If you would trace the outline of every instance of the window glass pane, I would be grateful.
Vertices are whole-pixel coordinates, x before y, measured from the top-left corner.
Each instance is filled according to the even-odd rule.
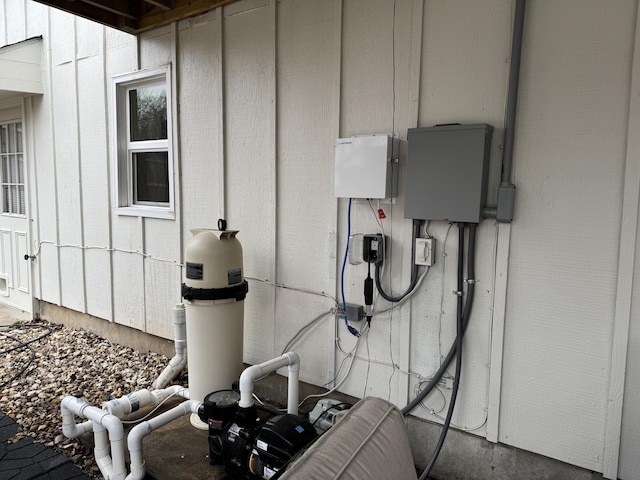
[[[10,206],[11,204],[10,210],[9,208],[10,213],[18,213],[17,211],[18,199],[18,193],[17,186],[13,185],[10,186],[11,191],[11,195]]]
[[[11,155],[9,156],[10,160],[10,168],[9,183],[18,183],[18,177],[16,155]]]
[[[23,149],[22,136],[22,125],[19,121],[16,125],[16,142],[17,140],[16,151],[18,153],[22,153]]]
[[[169,203],[169,197],[168,158],[168,152],[138,152],[133,154],[134,180],[134,196],[135,202]]]
[[[19,202],[16,214],[17,213],[21,215],[25,215],[26,213],[25,189],[24,185],[19,185],[18,188]]]
[[[9,153],[14,153],[16,150],[16,139],[15,124],[9,124],[8,139],[9,140],[8,145],[8,149]]]
[[[8,151],[8,126],[6,125],[0,125],[0,153],[7,153]]]
[[[4,184],[2,188],[3,190],[3,212],[5,213],[9,213],[9,212],[10,205],[9,186],[5,185]]]
[[[129,90],[130,120],[130,141],[136,141],[167,139],[167,120],[166,87],[163,85],[136,88]]]
[[[3,155],[2,158],[2,182],[5,183],[9,183],[9,156],[7,155]]]
[[[23,155],[19,154],[15,157],[17,157],[17,183],[24,184],[24,162]]]

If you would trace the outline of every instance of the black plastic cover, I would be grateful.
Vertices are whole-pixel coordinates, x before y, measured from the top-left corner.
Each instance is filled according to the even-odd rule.
[[[255,448],[262,454],[280,461],[276,463],[284,463],[301,450],[311,443],[317,436],[316,430],[312,424],[300,417],[290,414],[284,414],[271,418],[262,428],[259,433],[255,443]]]

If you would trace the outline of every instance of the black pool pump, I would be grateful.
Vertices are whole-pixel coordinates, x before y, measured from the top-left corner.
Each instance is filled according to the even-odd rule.
[[[207,395],[199,415],[202,421],[208,424],[209,459],[211,465],[224,465],[234,479],[270,479],[289,463],[292,458],[315,440],[317,436],[315,427],[309,422],[301,417],[291,414],[280,414],[265,420],[258,418],[257,407],[242,408],[238,406],[240,395],[237,390],[220,390]]]

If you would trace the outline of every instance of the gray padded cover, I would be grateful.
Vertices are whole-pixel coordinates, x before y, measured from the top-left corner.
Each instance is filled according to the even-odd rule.
[[[370,397],[360,401],[333,427],[305,452],[279,479],[284,480],[327,480],[332,479],[351,480],[413,480],[417,478],[403,416],[395,406],[382,399]]]

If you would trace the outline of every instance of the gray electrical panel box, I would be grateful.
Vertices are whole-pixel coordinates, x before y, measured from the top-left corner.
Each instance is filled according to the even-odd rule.
[[[490,149],[493,127],[487,124],[473,125],[446,125],[408,130],[408,154],[405,191],[406,195],[405,218],[427,220],[445,220],[458,222],[479,223],[482,218],[482,210],[486,205],[487,189]]]

